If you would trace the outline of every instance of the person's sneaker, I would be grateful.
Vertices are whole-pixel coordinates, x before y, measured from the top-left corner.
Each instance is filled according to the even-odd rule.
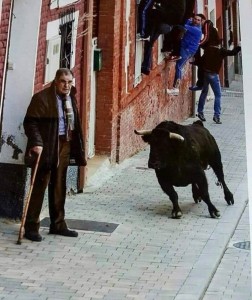
[[[178,60],[181,59],[181,56],[174,55],[170,55],[167,57],[166,58],[169,62],[173,62]]]
[[[36,242],[40,242],[42,241],[42,237],[39,233],[34,231],[29,231],[31,232],[25,232],[24,237],[29,240]]]
[[[171,89],[167,89],[166,91],[168,95],[170,95],[177,96],[179,93],[179,89],[177,88],[173,88]]]
[[[204,122],[205,120],[206,122],[206,120],[203,113],[198,113],[197,116],[200,120]]]
[[[147,41],[145,40],[150,41],[150,36],[142,36],[138,33],[136,36],[136,40],[139,41]]]
[[[202,87],[196,85],[194,86],[189,87],[189,90],[194,91],[202,90]]]
[[[214,115],[213,120],[216,124],[222,124],[222,122],[221,122],[219,117],[215,116]]]
[[[71,230],[67,228],[65,229],[60,230],[50,229],[49,234],[62,235],[62,236],[73,237],[78,237],[78,232],[74,231],[75,230]]]

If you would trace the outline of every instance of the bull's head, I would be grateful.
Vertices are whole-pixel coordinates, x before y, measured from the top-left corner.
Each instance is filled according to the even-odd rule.
[[[134,130],[135,134],[140,135],[144,141],[150,145],[150,152],[148,166],[149,168],[158,169],[166,168],[171,160],[174,162],[176,156],[181,143],[184,141],[184,137],[179,134],[171,132],[165,128],[156,128],[152,130]]]

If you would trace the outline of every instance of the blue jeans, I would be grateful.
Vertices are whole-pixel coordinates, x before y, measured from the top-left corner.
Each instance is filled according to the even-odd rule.
[[[154,0],[141,0],[138,10],[139,28],[138,27],[139,32],[142,37],[147,37],[148,35],[147,29],[149,21],[148,23],[148,16],[154,4]]]
[[[208,92],[209,87],[209,83],[214,93],[215,98],[214,105],[214,116],[219,117],[220,117],[221,113],[221,87],[220,82],[219,75],[215,73],[204,72],[204,82],[202,91],[199,99],[198,108],[198,113],[203,113],[204,107]]]
[[[186,49],[185,49],[181,47],[180,52],[181,59],[180,59],[176,62],[175,71],[175,75],[173,87],[174,86],[175,88],[177,80],[181,80],[183,74],[183,70],[186,63],[194,54]]]

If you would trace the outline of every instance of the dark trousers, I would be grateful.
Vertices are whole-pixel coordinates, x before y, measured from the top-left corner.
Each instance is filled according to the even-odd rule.
[[[70,150],[70,143],[60,138],[59,143],[59,162],[58,166],[49,170],[45,170],[42,168],[38,168],[37,174],[35,180],[27,214],[25,226],[25,232],[38,232],[40,225],[40,219],[39,217],[41,212],[44,196],[47,187],[48,185],[48,191],[49,211],[50,219],[51,223],[50,228],[56,230],[61,230],[67,228],[65,221],[65,210],[64,210],[66,194],[66,178],[67,170],[69,162]]]
[[[162,23],[158,23],[158,21],[155,26],[154,25],[150,34],[150,41],[145,41],[144,46],[144,58],[142,64],[142,71],[150,71],[150,70],[152,66],[152,51],[154,44],[160,35],[160,34],[167,33],[170,31],[171,31],[172,27],[170,25]]]
[[[141,0],[138,10],[138,31],[142,37],[147,37],[149,33],[148,26],[150,25],[148,21],[148,18],[151,10],[154,4],[154,0]]]

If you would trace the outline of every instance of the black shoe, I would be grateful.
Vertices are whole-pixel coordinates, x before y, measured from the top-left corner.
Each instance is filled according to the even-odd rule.
[[[194,91],[202,90],[202,87],[196,85],[194,86],[189,87],[189,90]]]
[[[203,113],[198,113],[197,116],[200,120],[204,122],[205,120],[206,122],[206,120]]]
[[[213,120],[216,124],[222,124],[222,122],[221,122],[219,117],[215,116],[214,115]]]
[[[36,242],[40,242],[42,241],[42,237],[38,232],[32,231],[30,232],[25,232],[24,237],[29,240]]]
[[[62,235],[62,236],[73,237],[78,237],[78,232],[77,232],[73,230],[69,230],[67,227],[66,229],[58,230],[50,229],[49,234]]]

